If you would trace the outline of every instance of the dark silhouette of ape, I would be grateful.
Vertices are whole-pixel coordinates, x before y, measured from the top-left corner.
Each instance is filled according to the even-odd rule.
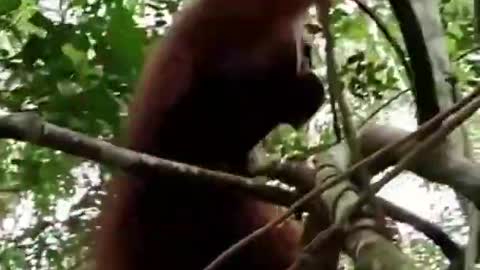
[[[310,0],[197,0],[182,10],[164,39],[149,57],[131,113],[128,146],[135,150],[178,161],[239,174],[245,174],[247,152],[274,127],[283,121],[297,125],[309,119],[323,102],[324,94],[321,82],[308,70],[298,72],[295,32],[303,14],[310,5]],[[130,176],[113,180],[109,189],[110,195],[102,210],[96,253],[98,270],[165,269],[198,270],[204,267],[226,248],[279,214],[275,206],[240,195],[230,190],[201,185],[186,177],[130,172]],[[278,270],[288,266],[296,255],[300,226],[292,221],[273,230],[241,252],[221,269]]]

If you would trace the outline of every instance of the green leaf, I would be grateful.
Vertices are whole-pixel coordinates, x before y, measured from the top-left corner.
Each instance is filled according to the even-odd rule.
[[[138,6],[139,2],[139,0],[124,0],[124,4],[128,10],[133,11],[134,11],[137,6]]]
[[[38,11],[38,6],[35,0],[23,0],[19,8],[13,12],[13,20],[18,30],[28,35],[32,34],[40,37],[44,37],[47,32],[42,28],[37,26],[30,21],[34,16],[39,14]],[[8,1],[10,0],[5,0]]]
[[[73,6],[71,7],[83,6],[87,4],[88,2],[88,0],[72,0],[71,5]]]
[[[21,249],[14,246],[15,245],[11,245],[5,248],[3,246],[0,255],[0,265],[0,269],[26,269],[28,268],[26,262],[25,254],[24,250]]]
[[[67,43],[62,46],[62,52],[70,58],[75,66],[78,67],[83,67],[87,61],[87,57],[85,52],[75,49],[71,43]]]
[[[88,60],[87,53],[84,51],[79,50],[74,47],[71,43],[67,43],[62,46],[62,52],[72,61],[74,69],[79,76],[79,80],[81,84],[82,84],[88,83],[84,79],[92,73],[95,74],[95,70],[92,70],[89,65]]]
[[[0,0],[0,15],[4,15],[19,8],[21,4],[21,0]]]
[[[109,10],[109,14],[111,17],[107,30],[107,37],[106,39],[111,50],[110,64],[109,68],[123,76],[131,76],[136,77],[140,69],[143,62],[143,48],[144,36],[142,31],[137,28],[132,16],[134,15],[129,11],[121,6],[117,6]]]

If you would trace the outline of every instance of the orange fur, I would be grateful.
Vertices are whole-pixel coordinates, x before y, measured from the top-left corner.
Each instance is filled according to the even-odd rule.
[[[310,0],[197,0],[181,11],[166,36],[152,53],[145,67],[138,94],[132,107],[129,131],[129,148],[171,159],[215,169],[226,168],[233,173],[246,174],[245,163],[247,152],[273,128],[280,122],[300,123],[308,119],[323,102],[323,87],[312,73],[297,73],[294,25],[310,4]],[[201,270],[223,250],[277,215],[274,206],[245,197],[228,190],[195,184],[194,180],[184,177],[168,175],[149,175],[139,172],[130,172],[138,175],[112,181],[109,188],[110,196],[103,207],[96,250],[98,270],[164,269]],[[244,250],[222,269],[250,269],[275,270],[287,267],[295,256],[300,231],[298,225],[292,222],[273,230]]]

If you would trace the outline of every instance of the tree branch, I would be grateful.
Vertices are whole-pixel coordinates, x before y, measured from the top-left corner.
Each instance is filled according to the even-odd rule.
[[[21,112],[0,117],[0,138],[10,138],[29,142],[61,151],[77,156],[86,158],[119,168],[129,173],[149,171],[159,171],[166,173],[194,176],[197,180],[213,185],[228,187],[263,200],[281,205],[290,205],[295,199],[294,194],[283,189],[257,183],[254,179],[199,167],[156,157],[116,146],[105,141],[98,140],[76,132],[45,122],[37,114],[30,112]]]
[[[421,125],[440,111],[438,99],[435,90],[435,86],[431,60],[425,42],[422,29],[414,9],[410,0],[389,0],[390,4],[399,24],[404,40],[410,59],[410,66],[412,66],[414,82],[412,87],[414,91],[414,95],[417,108],[417,115],[418,121]]]
[[[360,128],[364,126],[374,117],[382,110],[384,109],[404,94],[411,90],[412,89],[407,88],[407,89],[402,90],[390,98],[371,113],[363,120],[359,126]]]
[[[461,267],[464,263],[464,249],[452,240],[440,227],[401,207],[396,205],[389,201],[379,197],[376,197],[377,202],[379,202],[387,215],[396,220],[410,225],[418,231],[422,232],[438,246],[439,246],[443,253],[449,260],[451,265],[455,265],[455,267],[450,267],[450,269],[463,269]]]

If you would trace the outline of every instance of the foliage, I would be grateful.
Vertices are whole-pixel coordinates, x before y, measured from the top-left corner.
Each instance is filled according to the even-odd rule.
[[[0,0],[0,110],[7,111],[36,110],[48,121],[100,138],[109,139],[116,137],[121,131],[131,93],[139,76],[144,58],[154,38],[161,36],[171,19],[170,14],[179,8],[179,0]],[[71,269],[88,262],[89,222],[94,216],[90,210],[97,207],[95,200],[101,196],[97,191],[109,172],[102,167],[88,167],[81,174],[75,173],[76,168],[84,166],[84,161],[58,152],[11,141],[0,141],[0,204],[0,213],[6,218],[4,224],[14,224],[15,229],[4,229],[0,243],[0,269]],[[372,110],[406,87],[405,72],[390,45],[381,35],[376,26],[357,9],[346,3],[337,6],[333,13],[340,71],[343,86],[353,104],[356,120],[364,119]],[[454,58],[473,47],[472,2],[465,0],[456,1],[444,0],[441,6],[444,23],[447,30],[450,53]],[[307,133],[284,127],[272,135],[267,142],[269,151],[294,156],[308,151]],[[336,140],[331,128],[332,114],[325,107],[309,126],[323,135],[314,143],[330,144]],[[461,85],[471,85],[480,72],[476,60],[465,56],[457,63],[456,72]],[[387,24],[388,29],[398,38],[399,32],[388,7],[383,3],[375,3],[373,8]],[[314,60],[320,78],[325,76],[323,53],[319,51]],[[19,206],[33,201],[32,212],[19,211]],[[315,40],[321,40],[321,35],[317,33]]]

